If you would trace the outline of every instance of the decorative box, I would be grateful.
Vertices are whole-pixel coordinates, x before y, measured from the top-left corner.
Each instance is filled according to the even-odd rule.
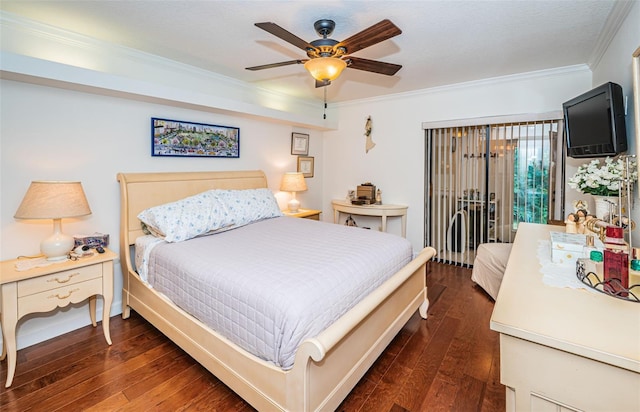
[[[376,186],[370,183],[366,183],[357,186],[357,200],[364,200],[368,201],[367,205],[375,202],[375,198]]]
[[[584,258],[584,248],[586,245],[586,234],[575,234],[563,232],[551,232],[551,254],[552,262],[560,264],[573,265],[575,266],[578,258]]]
[[[98,246],[107,247],[109,243],[109,234],[95,233],[91,235],[74,235],[74,248],[80,246],[88,246],[94,248]]]

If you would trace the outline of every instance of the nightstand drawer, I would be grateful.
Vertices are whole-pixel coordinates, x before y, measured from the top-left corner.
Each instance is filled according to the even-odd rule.
[[[102,264],[96,264],[59,272],[48,275],[30,279],[18,282],[18,297],[22,297],[33,294],[45,291],[49,291],[62,286],[66,286],[78,283],[87,280],[102,277]]]
[[[47,290],[42,292],[18,298],[18,318],[30,313],[39,312],[47,312],[59,307],[64,307],[71,303],[77,303],[82,301],[91,296],[102,294],[102,278],[96,278],[81,282],[76,282],[65,286]]]

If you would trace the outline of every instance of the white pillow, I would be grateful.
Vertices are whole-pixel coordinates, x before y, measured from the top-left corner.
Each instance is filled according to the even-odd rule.
[[[203,235],[245,225],[260,220],[282,215],[275,198],[269,189],[261,189],[233,190],[211,190],[174,202],[150,208],[141,212],[138,217],[151,234],[163,238],[168,242],[179,242]]]
[[[283,216],[283,215],[273,194],[269,189],[262,188],[260,189],[234,190],[218,190],[217,196],[225,206],[235,225],[240,226],[250,223],[268,218]]]
[[[223,228],[232,224],[229,214],[224,205],[217,197],[213,191],[208,191],[178,201],[161,205],[147,209],[141,212],[138,217],[153,235],[164,238],[167,242],[177,242],[187,240],[206,233],[212,230]]]

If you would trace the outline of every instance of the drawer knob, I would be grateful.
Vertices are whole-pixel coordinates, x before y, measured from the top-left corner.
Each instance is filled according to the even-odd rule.
[[[71,274],[65,279],[56,278],[47,280],[47,282],[56,282],[60,284],[62,284],[66,283],[70,281],[72,277],[79,275],[80,274],[76,272],[76,273]]]
[[[71,295],[73,293],[80,290],[81,289],[78,288],[70,290],[68,294],[64,296],[60,296],[60,295],[61,294],[51,295],[47,298],[58,298],[59,300],[63,300],[69,298]]]

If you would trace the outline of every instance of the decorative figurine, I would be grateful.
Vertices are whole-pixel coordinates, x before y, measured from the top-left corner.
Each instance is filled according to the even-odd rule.
[[[365,131],[364,135],[366,136],[366,152],[367,154],[370,150],[374,148],[376,144],[372,141],[372,135],[371,137],[372,129],[372,123],[371,116],[369,116],[366,121],[365,126]]]
[[[577,222],[577,217],[574,213],[570,213],[565,221],[565,232],[573,234],[578,233],[577,229],[576,220]]]
[[[587,219],[588,214],[587,210],[583,209],[578,209],[574,214],[576,218],[576,227],[577,233],[582,234],[584,234],[586,230],[585,224]]]

